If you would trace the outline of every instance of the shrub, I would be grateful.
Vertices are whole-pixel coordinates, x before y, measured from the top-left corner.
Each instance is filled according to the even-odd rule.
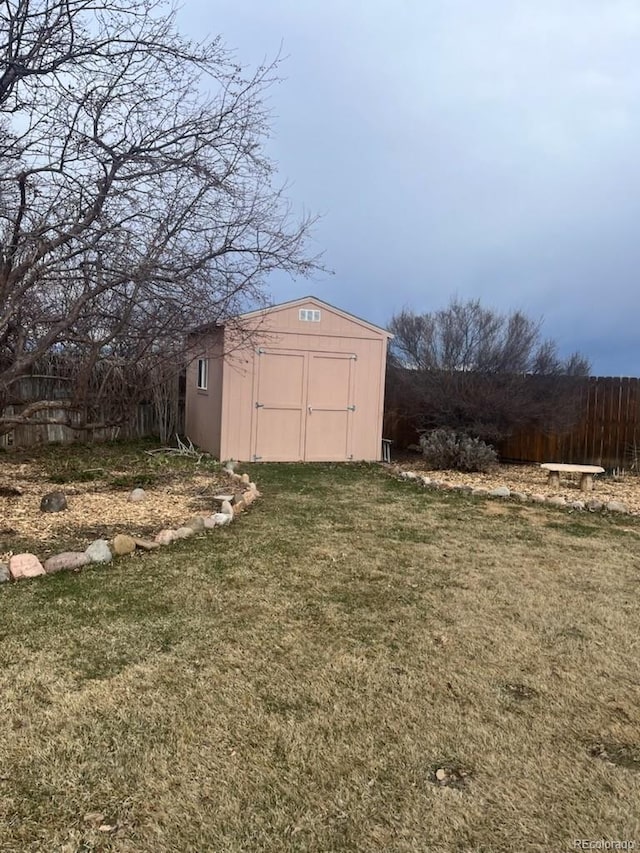
[[[432,430],[423,434],[420,439],[420,443],[423,455],[431,467],[435,469],[452,469],[470,472],[487,472],[497,464],[497,454],[493,447],[478,439],[447,429],[441,428]]]

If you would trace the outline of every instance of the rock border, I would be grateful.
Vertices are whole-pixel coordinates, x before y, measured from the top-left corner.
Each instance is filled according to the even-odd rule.
[[[111,563],[114,558],[123,557],[137,551],[151,551],[201,533],[208,533],[217,527],[227,526],[243,511],[262,495],[247,473],[239,474],[227,465],[223,470],[228,476],[232,494],[216,495],[213,500],[220,503],[220,510],[209,515],[194,515],[177,528],[164,528],[158,532],[153,540],[143,539],[124,533],[115,533],[111,540],[99,539],[92,541],[83,552],[63,552],[52,555],[42,562],[35,554],[23,553],[12,555],[6,563],[0,563],[0,583],[47,575],[63,571],[78,571],[85,565]],[[133,490],[141,493],[131,500],[144,500],[144,490]]]
[[[505,486],[489,489],[462,484],[454,484],[444,481],[439,481],[413,471],[395,469],[394,473],[397,479],[414,482],[428,489],[446,491],[466,493],[474,497],[482,497],[506,500],[510,499],[522,503],[533,503],[567,509],[571,511],[605,512],[630,515],[637,515],[637,513],[632,513],[624,503],[614,500],[604,502],[593,498],[586,501],[581,500],[567,501],[563,496],[555,495],[547,497],[541,494],[524,492],[512,490]]]

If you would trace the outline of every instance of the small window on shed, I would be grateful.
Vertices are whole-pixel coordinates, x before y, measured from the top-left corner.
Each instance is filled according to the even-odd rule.
[[[299,318],[301,321],[316,322],[320,322],[321,314],[320,310],[310,309],[299,309]]]
[[[198,359],[197,380],[197,388],[200,390],[207,390],[208,386],[208,359],[204,358]]]

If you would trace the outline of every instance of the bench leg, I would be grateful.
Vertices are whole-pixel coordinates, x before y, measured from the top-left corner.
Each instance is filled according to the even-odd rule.
[[[555,489],[559,489],[560,485],[560,476],[559,472],[554,471],[550,471],[548,478],[548,485]]]
[[[581,491],[591,491],[593,488],[593,475],[589,473],[584,473],[581,475],[580,486]]]

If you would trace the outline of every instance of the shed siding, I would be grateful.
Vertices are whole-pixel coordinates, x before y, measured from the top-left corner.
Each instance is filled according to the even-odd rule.
[[[354,354],[357,358],[354,364],[353,403],[356,408],[352,416],[351,433],[351,456],[357,460],[379,460],[381,452],[381,424],[383,403],[384,361],[386,354],[386,341],[372,339],[307,335],[289,333],[258,342],[257,346],[276,350]],[[225,363],[223,399],[222,458],[252,460],[257,425],[254,421],[258,415],[255,405],[257,400],[258,360],[263,357],[252,351],[245,351],[243,360],[239,351]],[[298,452],[292,448],[291,460],[300,459]],[[309,401],[304,405],[313,404],[313,389],[309,389]],[[246,362],[238,367],[239,359]]]
[[[189,363],[186,374],[187,391],[185,405],[185,427],[187,435],[197,446],[219,458],[221,447],[221,423],[223,388],[223,330],[219,329],[202,336],[194,337],[189,347]],[[198,359],[203,357],[209,360],[207,391],[197,390]]]
[[[310,299],[240,318],[245,329],[253,331],[251,346],[243,342],[237,324],[225,330],[223,339],[216,329],[211,335],[210,345],[218,355],[224,348],[225,358],[218,360],[219,376],[210,368],[210,389],[207,395],[198,394],[195,389],[197,362],[190,366],[187,422],[193,428],[192,439],[223,459],[252,460],[255,456],[268,460],[327,459],[380,460],[387,334],[363,321],[345,316],[321,302]],[[320,321],[300,320],[299,312],[302,307],[320,311]],[[212,396],[214,384],[220,393]]]
[[[288,333],[310,335],[327,335],[350,338],[358,337],[362,338],[379,337],[379,333],[363,321],[359,322],[334,311],[322,304],[311,300],[292,306],[277,307],[265,311],[250,320],[256,327],[264,331],[276,331],[284,334]],[[299,320],[299,310],[306,308],[320,310],[321,318],[319,322],[303,321]]]

